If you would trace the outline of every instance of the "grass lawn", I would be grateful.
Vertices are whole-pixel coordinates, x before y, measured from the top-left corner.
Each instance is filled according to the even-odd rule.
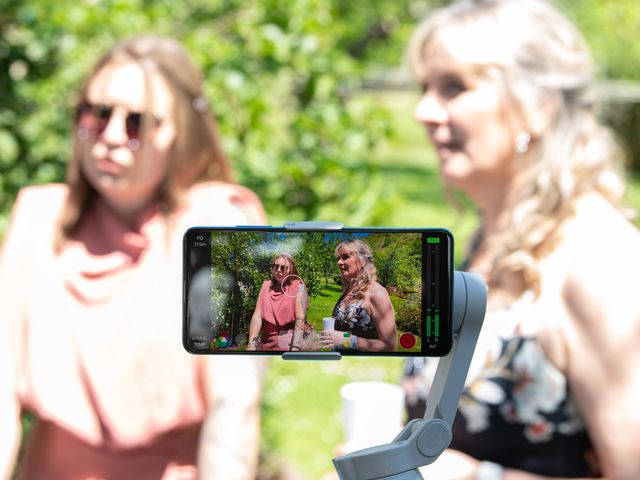
[[[302,479],[317,480],[333,469],[331,461],[343,439],[341,403],[339,392],[341,385],[356,381],[384,381],[394,383],[399,382],[402,363],[400,358],[360,358],[348,357],[336,362],[286,361],[276,358],[272,360],[267,376],[262,407],[262,439],[264,455],[269,466],[279,466],[289,472],[287,479]]]
[[[323,329],[322,318],[331,316],[334,307],[338,301],[341,295],[342,287],[336,284],[331,284],[325,286],[317,296],[309,299],[309,304],[306,316],[308,322],[315,327],[315,329],[319,331]]]

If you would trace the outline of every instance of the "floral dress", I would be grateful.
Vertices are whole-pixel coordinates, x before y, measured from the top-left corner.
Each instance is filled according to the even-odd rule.
[[[464,389],[452,430],[453,436],[451,448],[461,451],[481,460],[489,460],[510,468],[518,469],[542,475],[561,477],[584,477],[599,476],[600,470],[590,438],[574,402],[565,376],[549,361],[535,337],[512,334],[507,337],[494,338],[494,347],[479,372]],[[405,376],[419,375],[430,367],[427,359],[427,365],[409,361],[405,367]],[[414,406],[412,417],[417,417],[423,414],[416,411]]]
[[[378,339],[379,336],[371,317],[364,305],[364,300],[353,300],[349,301],[343,295],[337,303],[333,311],[333,316],[335,319],[335,329],[341,331],[347,331],[359,337],[370,339]]]
[[[515,337],[501,340],[501,352],[493,365],[465,389],[460,401],[459,412],[453,425],[453,440],[451,447],[465,452],[477,458],[494,461],[508,467],[520,469],[543,475],[563,477],[573,477],[598,476],[599,470],[589,435],[573,400],[565,377],[547,358],[534,337]]]

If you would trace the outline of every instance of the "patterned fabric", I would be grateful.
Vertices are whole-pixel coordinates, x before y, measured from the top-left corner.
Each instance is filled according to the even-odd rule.
[[[508,467],[521,469],[542,475],[566,477],[598,476],[599,470],[591,442],[581,417],[571,397],[566,378],[546,357],[534,337],[516,337],[502,340],[501,353],[492,366],[488,368],[464,391],[454,427],[452,447],[466,452],[477,458],[493,461]]]
[[[348,331],[359,337],[370,339],[378,339],[379,335],[371,318],[364,305],[364,300],[360,300],[348,302],[343,295],[334,308],[333,313],[335,320],[335,329],[341,331]]]
[[[499,339],[499,347],[472,382],[464,389],[453,429],[453,440],[450,447],[466,453],[478,459],[496,462],[506,467],[518,469],[542,475],[558,477],[590,477],[599,476],[600,471],[593,447],[579,412],[572,398],[565,376],[548,360],[535,337],[512,336]],[[417,375],[423,366],[413,365],[405,371],[405,375]]]

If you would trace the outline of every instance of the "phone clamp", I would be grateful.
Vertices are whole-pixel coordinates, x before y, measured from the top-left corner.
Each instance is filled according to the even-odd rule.
[[[339,222],[325,222],[307,221],[302,222],[287,222],[283,224],[283,228],[287,229],[306,230],[340,230],[344,228],[344,224]]]
[[[284,360],[324,360],[322,361],[331,360],[341,360],[342,356],[340,352],[284,352],[281,357]]]

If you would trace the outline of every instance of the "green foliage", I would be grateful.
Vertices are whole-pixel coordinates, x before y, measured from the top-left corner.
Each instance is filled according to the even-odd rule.
[[[151,32],[179,38],[205,75],[207,96],[219,120],[225,149],[234,162],[237,180],[255,190],[263,200],[273,222],[319,218],[358,224],[382,224],[390,205],[378,196],[383,184],[376,177],[376,166],[367,162],[371,150],[390,130],[386,113],[375,104],[361,102],[352,95],[359,88],[366,58],[377,45],[388,45],[391,31],[408,15],[408,1],[373,4],[360,0],[346,3],[335,0],[299,0],[292,2],[245,0],[208,1],[196,0],[74,2],[70,0],[39,2],[4,1],[0,18],[0,213],[6,212],[19,188],[29,184],[62,180],[71,145],[71,107],[82,78],[97,57],[117,40],[135,33]]]
[[[248,334],[248,328],[249,320],[255,308],[257,298],[262,282],[267,278],[264,273],[269,271],[269,259],[264,255],[256,255],[255,245],[259,243],[260,236],[256,233],[243,233],[232,235],[212,236],[211,253],[212,264],[219,267],[212,269],[211,307],[212,311],[212,328],[216,333],[227,332],[234,338],[239,334]]]
[[[640,78],[640,11],[637,0],[606,1],[602,0],[561,0],[559,3],[563,10],[581,30],[594,55],[598,69],[598,78],[603,79],[613,79],[638,82]],[[629,158],[629,167],[636,172],[640,171],[640,96],[636,93],[627,99],[604,99],[607,103],[602,119],[617,132]]]
[[[323,234],[304,235],[303,244],[300,251],[296,257],[297,265],[300,273],[306,285],[309,296],[313,298],[320,294],[322,289],[328,286],[330,281],[337,270],[333,254],[333,249],[336,242],[326,241]]]
[[[640,10],[636,1],[632,0],[605,1],[601,0],[558,0],[558,4],[562,9],[580,29],[592,50],[603,77],[631,80],[640,80],[640,38],[638,28],[640,24]]]
[[[421,314],[420,305],[421,307],[420,296],[417,294],[411,294],[406,299],[396,310],[396,322],[398,330],[411,332],[419,335],[421,331]]]
[[[379,282],[388,289],[402,293],[413,292],[420,288],[421,273],[415,266],[421,264],[422,255],[420,235],[401,236],[390,233],[372,235],[366,240],[373,252]]]
[[[384,107],[375,101],[363,101],[356,95],[364,75],[378,68],[395,68],[403,59],[405,45],[418,19],[425,14],[430,4],[447,3],[440,0],[370,2],[366,0],[297,0],[289,3],[272,0],[106,0],[98,2],[3,0],[0,19],[0,234],[6,221],[5,215],[20,186],[62,180],[71,145],[71,106],[83,76],[98,56],[117,40],[135,33],[151,32],[179,38],[205,75],[207,96],[219,121],[225,149],[232,158],[238,181],[254,189],[263,200],[273,224],[286,220],[316,219],[337,220],[356,225],[389,224],[399,199],[384,194],[388,187],[381,164],[371,161],[371,151],[394,131]],[[634,80],[640,79],[639,11],[634,1],[560,0],[556,1],[583,30],[606,77]],[[637,138],[638,115],[624,112],[611,118],[630,118],[617,127],[628,139]],[[637,155],[637,143],[629,142],[629,149]]]

